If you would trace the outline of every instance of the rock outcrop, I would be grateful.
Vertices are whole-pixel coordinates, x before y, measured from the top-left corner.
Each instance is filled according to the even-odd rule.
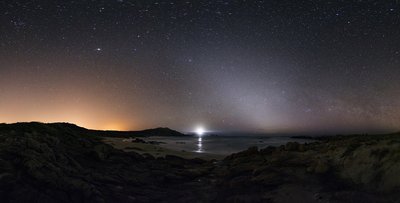
[[[207,190],[208,185],[198,183],[198,178],[206,168],[202,169],[204,163],[197,160],[175,159],[156,159],[152,157],[145,157],[133,152],[128,153],[121,151],[101,142],[101,137],[94,136],[90,132],[80,129],[71,129],[69,125],[30,123],[23,123],[10,125],[0,124],[0,202],[138,202],[161,201],[174,201],[181,202],[195,200],[203,195],[198,189]]]
[[[10,125],[0,124],[0,202],[213,202],[392,202],[399,199],[400,178],[397,174],[400,169],[400,135],[362,135],[334,137],[310,144],[288,143],[283,146],[260,149],[252,147],[245,151],[231,155],[222,160],[205,161],[200,159],[186,159],[170,155],[163,158],[156,158],[148,154],[143,155],[133,152],[124,152],[102,142],[102,137],[93,132],[74,125],[64,124],[19,123]]]

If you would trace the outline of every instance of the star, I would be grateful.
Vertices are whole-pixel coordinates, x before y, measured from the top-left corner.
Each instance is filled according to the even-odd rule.
[[[68,109],[78,109],[73,114],[56,118],[62,120],[75,118],[82,125],[85,113],[87,122],[93,118],[93,125],[87,126],[96,128],[113,120],[126,119],[132,129],[161,125],[184,131],[193,131],[188,125],[197,120],[206,120],[209,127],[224,130],[275,130],[290,131],[304,125],[304,131],[312,131],[328,125],[338,130],[354,127],[362,130],[371,127],[390,130],[399,127],[400,111],[398,105],[391,109],[378,106],[398,104],[400,84],[396,79],[400,77],[400,28],[398,4],[387,1],[364,1],[360,3],[350,2],[346,5],[336,1],[306,3],[302,1],[295,1],[290,5],[280,1],[234,1],[230,0],[162,1],[111,0],[107,1],[66,1],[53,6],[42,3],[20,3],[23,1],[11,1],[0,8],[3,15],[0,42],[0,57],[2,61],[0,71],[0,93],[6,100],[0,100],[0,124],[18,113],[21,120],[30,119],[29,114],[41,115],[45,112],[63,115],[58,109],[64,110],[64,99],[78,97],[82,99],[78,106],[69,106]],[[29,108],[32,103],[48,99],[54,99],[54,104],[33,110],[27,115],[11,98],[17,98],[19,90],[24,91],[22,85],[28,84],[26,91],[33,90],[32,94],[21,95],[21,107]],[[48,93],[42,90],[47,87],[54,87],[54,93]],[[58,79],[71,72],[75,74],[62,80]],[[65,92],[63,88],[71,88],[67,93],[54,94],[58,91]],[[121,106],[122,111],[112,111],[114,106]],[[354,114],[353,108],[366,115]],[[9,116],[3,113],[3,109],[9,109]],[[36,119],[46,119],[51,116],[41,116]],[[172,115],[172,119],[162,119]]]

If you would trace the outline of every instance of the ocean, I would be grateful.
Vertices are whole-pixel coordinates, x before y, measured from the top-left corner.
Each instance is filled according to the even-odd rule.
[[[252,146],[256,146],[261,149],[270,146],[278,146],[286,144],[288,142],[295,142],[302,143],[309,142],[313,142],[316,140],[298,139],[285,136],[189,136],[185,137],[150,137],[145,140],[152,141],[163,142],[159,145],[163,147],[174,150],[191,152],[204,153],[216,154],[221,155],[227,155],[245,150]]]

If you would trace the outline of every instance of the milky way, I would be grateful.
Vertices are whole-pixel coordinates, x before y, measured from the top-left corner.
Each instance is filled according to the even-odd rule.
[[[400,130],[400,7],[397,1],[281,1],[220,0],[210,1],[136,1],[132,0],[66,1],[15,0],[0,2],[0,122],[36,121],[51,122],[72,122],[89,128],[104,129],[133,130],[161,126],[166,126],[183,131],[189,131],[199,124],[212,131],[246,131],[272,133],[317,133],[386,132]]]

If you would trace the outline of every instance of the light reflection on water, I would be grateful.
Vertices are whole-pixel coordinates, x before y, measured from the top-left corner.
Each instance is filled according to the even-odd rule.
[[[203,146],[202,148],[203,144],[202,141],[202,137],[198,137],[197,146],[197,150],[195,151],[199,153],[203,152]]]

